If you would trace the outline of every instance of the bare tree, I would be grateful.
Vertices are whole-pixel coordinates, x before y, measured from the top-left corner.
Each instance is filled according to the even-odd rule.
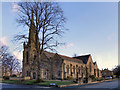
[[[8,71],[8,66],[7,59],[9,55],[8,48],[7,46],[1,46],[0,49],[0,61],[2,64],[2,77],[4,73],[5,75],[5,77]]]
[[[1,46],[0,49],[0,60],[2,63],[2,74],[6,74],[5,75],[6,77],[7,72],[10,72],[10,75],[12,75],[12,72],[16,70],[16,67],[17,69],[20,64],[19,60],[16,59],[15,56],[11,55],[9,51],[7,46]],[[4,75],[2,75],[2,76],[3,76]]]
[[[40,58],[42,54],[43,51],[47,49],[49,49],[53,51],[55,51],[55,48],[53,47],[56,47],[61,44],[56,40],[57,36],[62,36],[63,33],[65,29],[64,25],[66,21],[66,20],[63,14],[63,11],[58,4],[59,3],[51,2],[23,2],[21,3],[16,3],[19,5],[19,9],[18,13],[19,17],[17,20],[18,23],[22,25],[27,26],[29,28],[30,28],[30,24],[33,23],[33,27],[36,29],[33,29],[35,33],[35,43],[36,47],[37,57],[36,56],[38,63],[37,61],[38,66],[37,75],[38,73],[37,77],[37,81],[41,80],[40,79]],[[15,36],[16,40],[27,39],[28,39],[28,35],[26,34],[23,34]],[[35,19],[32,19],[33,18]]]
[[[21,63],[20,65],[19,63],[16,69],[17,73],[19,76],[19,78],[22,71]]]
[[[10,77],[13,73],[13,71],[17,70],[17,69],[21,67],[19,67],[20,63],[18,59],[17,59],[13,56],[9,56],[8,60],[7,61],[7,62],[9,66]]]

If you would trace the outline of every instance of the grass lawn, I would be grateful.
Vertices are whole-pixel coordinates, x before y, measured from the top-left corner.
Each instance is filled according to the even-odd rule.
[[[76,84],[74,82],[70,81],[47,81],[43,82],[37,84],[39,85],[50,85],[50,83],[55,83],[57,85],[65,85],[72,84]]]
[[[22,81],[18,80],[5,80],[1,82],[5,83],[16,84],[34,84],[35,80]]]
[[[57,86],[62,85],[75,84],[74,82],[70,81],[46,81],[38,83],[35,83],[35,80],[29,80],[25,81],[13,80],[4,80],[3,83],[17,84],[21,84],[32,85],[42,85],[49,86],[51,82],[52,83],[55,83]]]

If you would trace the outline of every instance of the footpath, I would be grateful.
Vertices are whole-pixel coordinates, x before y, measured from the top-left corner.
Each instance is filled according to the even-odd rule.
[[[72,88],[77,87],[75,88],[79,87],[82,87],[87,85],[100,84],[98,83],[109,82],[117,79],[111,79],[109,80],[98,81],[87,83],[79,84],[75,84],[63,85],[58,86],[61,88]]]

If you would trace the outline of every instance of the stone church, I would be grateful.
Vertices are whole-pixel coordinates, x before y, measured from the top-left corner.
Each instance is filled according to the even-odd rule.
[[[58,54],[59,53],[55,53],[44,51],[41,57],[40,62],[40,78],[43,79],[51,80],[52,79],[65,79],[69,77],[73,77],[71,78],[75,79],[89,77],[90,75],[94,75],[96,77],[101,77],[101,71],[99,70],[96,62],[93,62],[92,57],[90,54],[88,55],[79,56],[75,57],[70,57]],[[34,41],[35,43],[35,33],[33,29],[35,29],[33,18],[31,20],[31,25],[29,31],[29,38],[27,43],[24,43],[23,48],[24,46],[23,57],[23,62],[22,75],[25,77],[30,77],[32,79],[37,79],[37,68],[38,66],[36,58],[36,51]],[[38,46],[39,48],[39,45]]]

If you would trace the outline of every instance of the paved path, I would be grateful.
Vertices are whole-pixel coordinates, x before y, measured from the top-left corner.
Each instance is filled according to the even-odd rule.
[[[66,88],[109,88],[110,89],[118,88],[118,84],[120,84],[120,80],[113,80],[113,81],[104,81],[105,82],[93,83],[94,84],[78,85],[78,86],[70,86],[70,87],[66,87]],[[118,82],[119,82],[119,83]],[[120,86],[120,85],[119,85]]]
[[[108,81],[104,82],[91,85],[85,86],[84,87],[85,88],[110,88],[111,89],[118,88],[118,83],[119,85],[118,80],[114,80],[112,81]],[[83,87],[82,87],[82,88],[83,88]]]
[[[0,88],[2,85],[2,88],[51,88],[49,87],[40,86],[34,85],[23,85],[11,84],[4,83],[0,83]]]

